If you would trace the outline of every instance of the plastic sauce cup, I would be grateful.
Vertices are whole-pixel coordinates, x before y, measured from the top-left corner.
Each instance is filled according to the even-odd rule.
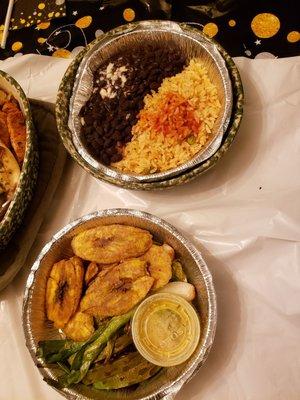
[[[200,324],[199,317],[193,306],[180,296],[168,293],[158,293],[147,298],[140,304],[135,313],[132,322],[132,334],[134,343],[137,349],[143,357],[152,363],[164,367],[174,366],[185,362],[192,355],[196,348],[200,338]]]

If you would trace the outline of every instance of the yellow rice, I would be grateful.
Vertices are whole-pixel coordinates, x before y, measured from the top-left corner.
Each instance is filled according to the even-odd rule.
[[[145,104],[144,109],[155,109],[161,102],[161,97],[170,92],[177,93],[189,101],[189,103],[193,106],[196,118],[202,122],[194,143],[190,144],[186,141],[179,143],[176,138],[156,133],[154,135],[150,128],[139,120],[133,128],[133,139],[125,146],[124,153],[124,158],[118,162],[111,165],[124,172],[128,172],[140,174],[146,174],[165,171],[176,167],[188,161],[205,146],[212,133],[212,129],[221,109],[221,105],[219,100],[216,86],[210,81],[207,70],[202,64],[201,59],[192,59],[187,67],[180,73],[172,77],[164,79],[157,93],[153,92],[145,97],[144,102]]]

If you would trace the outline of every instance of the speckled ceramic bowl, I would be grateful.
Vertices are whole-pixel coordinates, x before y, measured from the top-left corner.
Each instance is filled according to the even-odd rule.
[[[0,250],[4,249],[21,223],[26,209],[31,199],[34,187],[36,182],[38,170],[38,150],[37,141],[34,129],[29,102],[25,94],[19,84],[10,76],[4,72],[0,70],[0,89],[2,89],[8,93],[11,93],[18,102],[23,113],[26,119],[26,150],[18,186],[17,187],[13,199],[10,204],[9,207],[0,223]]]
[[[107,182],[129,189],[147,190],[162,189],[186,183],[200,175],[215,165],[220,158],[226,153],[232,142],[238,130],[242,118],[244,97],[242,84],[239,73],[232,59],[228,54],[218,43],[207,37],[197,29],[185,24],[178,25],[186,31],[197,32],[198,35],[202,35],[217,47],[224,59],[231,79],[233,96],[232,115],[228,127],[224,136],[220,147],[209,159],[176,177],[153,182],[125,182],[102,173],[87,163],[77,150],[72,140],[72,134],[68,126],[70,100],[72,95],[74,83],[76,79],[78,68],[84,56],[97,42],[99,38],[94,41],[89,45],[76,57],[67,70],[64,76],[59,89],[56,105],[56,114],[58,129],[64,144],[68,151],[77,163],[94,176]],[[111,31],[112,35],[124,30],[124,26]],[[127,25],[129,30],[135,28],[135,23]]]

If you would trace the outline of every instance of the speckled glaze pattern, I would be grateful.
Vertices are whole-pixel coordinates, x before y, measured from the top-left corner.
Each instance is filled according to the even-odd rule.
[[[31,199],[36,182],[38,173],[38,146],[31,113],[29,101],[19,84],[10,76],[6,73],[0,70],[0,77],[4,79],[13,87],[17,90],[24,110],[26,121],[26,150],[18,186],[17,187],[14,196],[6,213],[0,224],[0,250],[3,250],[11,239],[14,233],[21,223],[26,209]]]
[[[65,74],[60,85],[57,97],[56,106],[56,118],[59,133],[66,148],[75,161],[87,171],[97,178],[109,183],[129,189],[142,190],[152,190],[168,188],[186,183],[196,178],[211,168],[222,158],[229,148],[233,141],[236,135],[242,119],[243,112],[244,94],[241,79],[237,68],[234,62],[227,52],[216,42],[213,39],[209,38],[197,29],[185,24],[178,24],[182,29],[202,35],[217,47],[224,59],[226,63],[232,83],[233,99],[233,103],[232,116],[227,130],[224,136],[221,146],[209,159],[181,175],[170,179],[157,182],[141,183],[143,182],[123,182],[103,174],[86,163],[77,151],[72,141],[72,134],[68,127],[69,107],[70,101],[78,67],[85,54],[97,43],[103,39],[103,36],[96,39],[80,52],[70,65]],[[114,35],[117,33],[123,33],[126,29],[131,30],[135,28],[136,24],[131,23],[108,32],[104,35]]]

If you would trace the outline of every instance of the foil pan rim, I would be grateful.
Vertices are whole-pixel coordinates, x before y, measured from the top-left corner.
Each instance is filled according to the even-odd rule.
[[[80,155],[93,170],[97,170],[106,175],[114,179],[125,182],[151,182],[165,180],[180,175],[186,171],[193,168],[206,160],[214,154],[220,146],[224,135],[228,126],[231,116],[233,99],[231,83],[225,61],[214,43],[210,42],[202,33],[189,31],[176,22],[168,21],[157,21],[143,21],[122,26],[120,29],[110,31],[104,34],[101,38],[87,53],[83,58],[77,70],[74,87],[69,104],[69,114],[68,125],[72,135],[73,144]],[[79,88],[82,81],[88,73],[90,59],[95,52],[100,51],[102,47],[107,45],[122,35],[133,34],[137,32],[146,32],[155,29],[156,32],[170,32],[176,35],[182,36],[194,41],[200,46],[209,54],[217,68],[223,85],[223,89],[225,96],[225,101],[223,113],[218,129],[210,142],[191,159],[177,167],[166,171],[145,175],[130,173],[126,173],[104,165],[93,157],[85,148],[80,137],[80,127],[79,118],[76,112],[76,103],[79,102],[77,94]]]
[[[205,261],[200,252],[190,240],[186,238],[172,225],[159,217],[146,212],[132,209],[117,208],[93,212],[78,218],[65,226],[56,233],[49,242],[45,244],[32,266],[26,282],[23,299],[22,316],[22,323],[26,346],[30,354],[35,365],[38,366],[40,362],[36,355],[36,347],[34,344],[34,338],[31,331],[30,320],[31,311],[30,306],[32,295],[31,291],[35,281],[35,276],[43,259],[47,253],[56,242],[74,228],[90,220],[107,217],[120,216],[130,216],[154,223],[165,230],[181,242],[188,250],[197,265],[205,283],[208,302],[208,323],[204,342],[194,363],[187,369],[175,380],[170,383],[163,386],[155,392],[147,396],[140,399],[141,400],[171,399],[177,394],[181,387],[196,375],[208,356],[210,350],[213,343],[216,329],[217,319],[217,299],[212,276]],[[76,390],[68,388],[58,389],[51,385],[51,387],[65,397],[71,400],[89,400],[93,398],[80,395]],[[38,369],[43,378],[49,378],[48,368],[45,363],[42,363],[42,368]]]

